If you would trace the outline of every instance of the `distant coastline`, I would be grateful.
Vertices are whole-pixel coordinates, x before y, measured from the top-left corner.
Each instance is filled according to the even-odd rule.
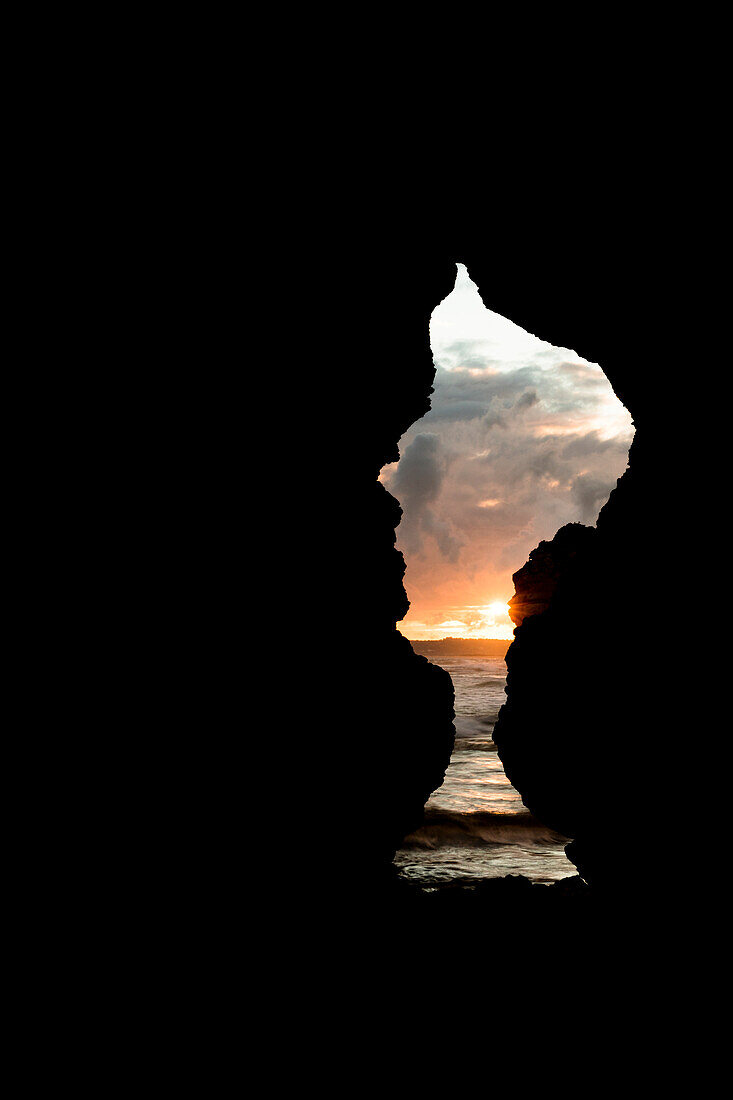
[[[459,638],[447,637],[442,639],[420,640],[411,640],[411,644],[415,652],[427,657],[442,654],[446,655],[450,654],[465,656],[494,656],[505,657],[512,640],[500,639],[472,638]]]

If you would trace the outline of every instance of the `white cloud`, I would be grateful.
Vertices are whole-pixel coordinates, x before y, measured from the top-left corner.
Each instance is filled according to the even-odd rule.
[[[633,432],[630,415],[619,402],[600,368],[567,349],[555,348],[487,309],[461,264],[454,292],[435,309],[431,322],[431,341],[437,368],[431,411],[405,434],[400,442],[401,461],[383,469],[382,480],[402,504],[404,515],[396,535],[407,560],[406,589],[414,606],[406,622],[430,624],[440,637],[441,625],[460,621],[467,630],[480,621],[491,630],[486,608],[493,602],[504,602],[512,595],[511,573],[524,564],[530,550],[568,521],[591,524],[624,469]]]

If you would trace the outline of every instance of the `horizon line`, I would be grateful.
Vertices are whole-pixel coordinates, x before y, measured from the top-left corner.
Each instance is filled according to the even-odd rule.
[[[439,638],[410,638],[407,634],[402,634],[408,641],[415,642],[448,641],[494,641],[511,643],[514,639],[478,636],[469,636],[469,637],[450,635]]]

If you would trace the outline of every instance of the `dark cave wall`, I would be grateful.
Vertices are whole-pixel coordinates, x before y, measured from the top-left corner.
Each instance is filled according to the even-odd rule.
[[[633,251],[622,234],[614,243],[590,234],[586,240],[569,230],[556,244],[551,274],[532,263],[521,269],[510,257],[501,265],[477,248],[466,248],[466,262],[486,304],[544,339],[570,348],[599,363],[634,419],[635,434],[627,470],[601,512],[595,530],[578,532],[572,554],[560,553],[549,590],[546,576],[532,576],[533,559],[518,573],[517,602],[525,614],[507,655],[507,699],[493,733],[506,771],[528,807],[543,822],[573,838],[567,852],[587,881],[601,888],[623,882],[632,890],[675,875],[686,840],[671,846],[659,842],[660,818],[674,788],[679,717],[670,680],[668,645],[676,634],[669,600],[682,546],[676,532],[670,544],[664,530],[674,529],[679,500],[669,461],[674,452],[674,421],[667,416],[659,372],[659,329],[662,299],[646,285],[643,265],[635,271]],[[627,273],[623,303],[615,292],[620,258]],[[551,246],[539,236],[533,243],[540,253]]]
[[[620,510],[612,521],[604,516],[597,528],[561,529],[552,542],[574,544],[569,554],[566,546],[555,556],[549,592],[546,567],[532,574],[531,566],[547,557],[553,543],[538,548],[517,575],[516,613],[519,624],[507,655],[507,701],[499,715],[493,736],[508,777],[536,816],[573,840],[566,851],[586,880],[597,885],[648,874],[648,867],[635,866],[623,837],[625,830],[641,836],[651,827],[649,798],[664,770],[658,727],[643,698],[654,658],[647,655],[648,639],[634,630],[638,602],[642,597],[634,554],[619,554],[619,543],[633,536],[633,517]]]
[[[348,607],[349,628],[329,646],[327,674],[333,686],[327,714],[321,713],[328,740],[337,754],[337,764],[329,763],[329,782],[321,785],[321,797],[329,806],[322,825],[341,878],[348,886],[385,873],[402,838],[421,824],[424,802],[442,782],[453,745],[453,686],[448,674],[416,653],[396,628],[409,606],[403,583],[405,562],[395,545],[401,507],[377,479],[383,465],[399,458],[398,442],[404,431],[427,411],[435,372],[429,341],[429,320],[434,307],[453,289],[455,266],[441,256],[425,257],[421,263],[400,262],[366,244],[360,252],[345,259],[339,293],[348,297],[349,308],[339,311],[343,330],[336,343],[349,349],[339,390],[347,405],[348,425],[326,462],[329,497],[336,505],[329,520],[334,544],[324,588],[339,591],[341,606]]]

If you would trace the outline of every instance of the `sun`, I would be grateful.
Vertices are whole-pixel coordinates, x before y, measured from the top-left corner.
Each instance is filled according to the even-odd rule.
[[[508,618],[508,606],[507,602],[495,601],[484,607],[484,613],[488,616],[494,619],[501,618]]]

